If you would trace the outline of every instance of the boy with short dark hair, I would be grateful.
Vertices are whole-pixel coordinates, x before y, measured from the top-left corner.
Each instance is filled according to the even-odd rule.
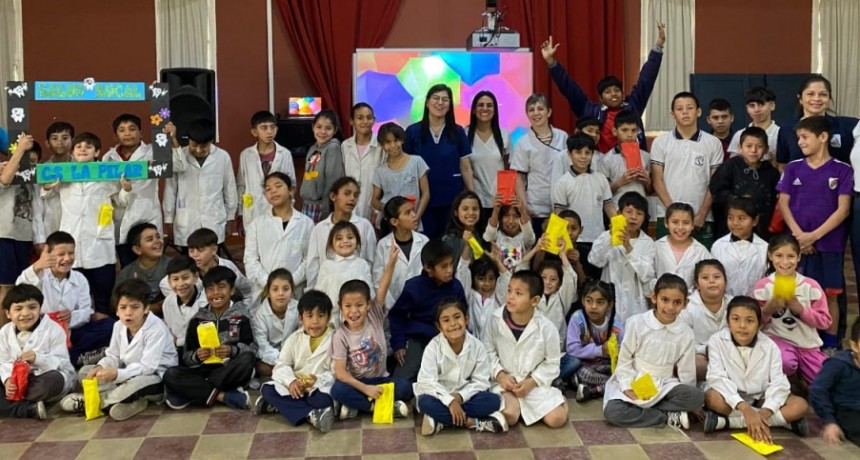
[[[201,228],[193,232],[187,239],[188,249],[188,254],[196,263],[201,275],[205,277],[206,273],[211,269],[218,266],[226,267],[233,271],[236,275],[235,288],[250,307],[256,299],[252,299],[252,286],[249,280],[244,276],[236,265],[231,261],[217,256],[218,246],[217,234],[209,228]]]
[[[49,155],[45,162],[48,163],[64,163],[72,161],[71,154],[72,145],[71,142],[75,134],[75,130],[73,126],[67,122],[57,121],[52,123],[45,131],[46,145]],[[62,211],[58,195],[54,194],[43,198],[44,215],[43,222],[44,229],[42,234],[49,235],[59,230]]]
[[[591,101],[581,87],[569,77],[565,69],[555,60],[554,56],[559,44],[554,44],[551,36],[542,44],[541,52],[549,67],[549,72],[559,90],[567,99],[577,117],[591,116],[597,118],[601,124],[600,137],[597,148],[602,152],[609,151],[618,141],[612,133],[615,116],[622,110],[627,110],[639,116],[640,133],[639,137],[640,149],[647,149],[641,117],[656,82],[663,56],[663,47],[666,41],[665,26],[658,21],[657,25],[659,33],[658,38],[639,74],[638,80],[627,97],[623,97],[623,86],[621,80],[614,76],[606,76],[598,82],[597,89],[599,101]]]
[[[744,196],[736,196],[729,201],[726,209],[727,225],[730,233],[714,242],[711,252],[712,256],[723,264],[725,271],[726,285],[725,294],[731,297],[740,296],[752,296],[755,285],[766,274],[768,243],[757,235],[755,230],[761,219],[757,205],[753,198]]]
[[[850,350],[843,350],[826,360],[809,389],[809,398],[816,415],[821,418],[824,425],[821,431],[824,440],[834,445],[845,439],[860,447],[860,319],[857,319],[851,328],[849,342]]]
[[[144,411],[150,402],[162,402],[164,393],[162,379],[167,369],[177,364],[177,355],[168,329],[161,319],[150,312],[147,304],[150,293],[149,287],[143,280],[131,279],[118,284],[114,292],[118,320],[114,325],[110,345],[106,351],[106,356],[95,365],[82,368],[79,375],[87,379],[97,378],[100,395],[100,409],[106,409],[111,418],[118,421],[126,420]],[[61,407],[65,412],[84,413],[84,398],[82,393],[71,393],[61,401]]]
[[[602,155],[596,169],[607,177],[610,183],[610,188],[613,195],[613,200],[617,206],[621,196],[630,191],[636,192],[646,197],[652,191],[650,173],[650,155],[636,144],[636,148],[639,153],[641,167],[633,168],[628,168],[628,162],[622,150],[622,143],[636,143],[639,133],[638,118],[630,112],[622,111],[616,117],[613,132],[619,142],[611,150]]]
[[[171,332],[176,348],[181,350],[184,345],[189,322],[197,313],[200,308],[205,308],[208,303],[198,276],[199,271],[193,259],[187,256],[180,256],[169,261],[166,269],[168,286],[172,290],[166,296],[162,304],[162,309],[164,320]]]
[[[271,381],[262,386],[261,393],[255,404],[255,413],[261,414],[278,412],[294,426],[306,421],[324,433],[330,430],[335,417],[333,400],[329,394],[334,381],[330,349],[334,330],[329,324],[333,306],[329,296],[322,292],[311,290],[303,294],[298,303],[298,313],[302,328],[294,332],[285,340],[274,368]]]
[[[435,239],[428,242],[421,250],[421,261],[424,269],[423,273],[406,281],[403,290],[388,315],[391,334],[391,344],[398,364],[393,373],[395,378],[414,381],[419,371],[424,348],[431,339],[439,333],[435,325],[436,315],[436,308],[441,300],[447,297],[454,297],[467,306],[465,292],[460,282],[454,278],[454,250],[442,240]]]
[[[757,127],[748,127],[740,134],[741,154],[724,161],[712,176],[709,187],[713,200],[713,210],[715,221],[715,236],[718,238],[730,232],[727,223],[727,205],[734,197],[745,196],[752,198],[759,217],[755,227],[755,233],[766,240],[770,238],[769,226],[777,200],[776,185],[779,181],[780,173],[770,162],[764,160],[769,144],[768,136],[765,131]]]
[[[241,201],[238,212],[244,228],[248,227],[257,216],[270,214],[271,207],[264,196],[264,179],[270,172],[283,172],[296,184],[295,169],[291,152],[286,148],[276,143],[275,139],[278,130],[277,119],[270,111],[257,111],[251,118],[251,134],[257,140],[255,144],[243,150],[240,154],[238,172],[236,180],[238,196]]]
[[[92,319],[93,310],[91,301],[89,283],[83,274],[72,268],[75,263],[76,246],[75,239],[67,232],[56,232],[48,236],[39,259],[18,277],[16,284],[29,284],[41,289],[45,299],[41,313],[54,315],[58,321],[64,323],[70,331],[71,347],[69,351],[71,362],[78,367],[95,363],[103,356],[104,348],[109,345],[114,321],[112,317]]]
[[[4,395],[0,399],[0,417],[31,418],[46,419],[45,403],[58,399],[74,385],[77,379],[69,358],[66,342],[66,333],[60,325],[48,318],[40,317],[42,304],[44,300],[42,293],[34,286],[24,284],[11,288],[2,303],[5,315],[11,322],[0,329],[0,380],[4,387]],[[7,399],[19,389],[10,380],[16,360],[29,364],[28,384],[23,400],[11,401]]]
[[[734,118],[731,105],[726,99],[721,98],[717,98],[712,100],[709,104],[706,121],[711,128],[711,134],[717,138],[721,142],[724,154],[724,160],[729,158],[729,152],[728,148],[732,137],[732,125]]]
[[[751,121],[748,127],[757,127],[766,131],[768,149],[764,156],[764,160],[771,162],[775,160],[775,155],[777,146],[778,136],[780,128],[772,118],[772,114],[775,108],[776,95],[768,88],[759,86],[749,89],[745,95],[745,105],[747,114]],[[742,141],[740,140],[743,130],[736,131],[727,150],[732,154],[740,154]]]
[[[712,197],[708,187],[712,174],[723,162],[723,151],[719,140],[713,136],[698,129],[697,120],[701,114],[699,102],[695,95],[689,92],[680,92],[674,96],[671,104],[673,117],[676,123],[675,129],[656,138],[652,144],[651,154],[652,178],[652,186],[661,203],[657,210],[657,237],[661,238],[668,234],[665,224],[665,208],[676,202],[690,203],[694,210],[694,237],[709,248],[713,241],[712,216],[710,212],[712,203]]]
[[[249,394],[242,388],[250,381],[256,360],[256,349],[249,314],[244,303],[231,301],[237,275],[227,267],[216,266],[204,275],[203,282],[208,303],[207,307],[199,309],[188,325],[181,365],[168,369],[163,378],[168,391],[167,405],[175,410],[183,409],[192,403],[212,407],[217,401],[237,410],[249,410]],[[215,323],[220,344],[217,348],[201,348],[198,333],[198,326],[208,322]],[[220,358],[222,363],[205,364],[212,357]]]
[[[172,234],[175,244],[181,247],[187,246],[187,238],[194,231],[200,228],[211,228],[217,234],[217,243],[221,244],[233,230],[238,203],[237,188],[230,154],[214,145],[216,131],[214,121],[206,119],[198,119],[188,125],[188,146],[182,148],[175,136],[175,126],[171,123],[165,124],[164,132],[171,136],[174,150],[174,159],[178,156],[183,159],[183,170],[177,169],[174,163],[174,175],[166,181],[163,204],[165,231],[168,237]]]
[[[574,134],[586,134],[594,140],[595,145],[598,145],[600,140],[600,123],[597,118],[589,116],[578,118]]]
[[[159,283],[167,275],[166,268],[171,259],[163,254],[164,244],[157,226],[147,222],[143,222],[131,227],[126,240],[137,257],[133,262],[123,268],[116,279],[118,283],[134,278],[143,280],[150,286],[151,296],[148,303],[151,311],[157,314],[161,313],[161,303],[164,297],[159,287]]]

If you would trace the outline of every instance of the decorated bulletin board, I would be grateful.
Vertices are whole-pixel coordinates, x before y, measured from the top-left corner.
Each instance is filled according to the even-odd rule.
[[[117,181],[123,174],[127,180],[144,180],[170,177],[172,173],[172,151],[170,139],[162,130],[171,117],[167,83],[154,83],[148,86],[142,82],[96,82],[92,77],[79,82],[67,81],[9,81],[6,86],[7,120],[10,143],[9,153],[14,152],[18,135],[31,133],[29,122],[31,101],[115,101],[119,102],[150,101],[150,117],[142,122],[151,126],[153,161],[68,163],[50,163],[31,165],[28,156],[24,156],[13,183],[38,183],[96,181]]]

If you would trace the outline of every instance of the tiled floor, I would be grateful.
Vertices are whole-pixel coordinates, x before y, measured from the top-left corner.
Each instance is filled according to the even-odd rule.
[[[732,439],[727,431],[705,436],[698,424],[683,434],[668,428],[654,429],[623,429],[611,427],[602,420],[600,400],[581,405],[571,401],[570,423],[562,429],[552,430],[540,425],[515,428],[504,434],[488,434],[449,429],[433,437],[420,436],[420,418],[397,420],[391,425],[373,425],[369,418],[336,423],[333,432],[322,434],[306,426],[292,427],[279,416],[256,416],[223,408],[176,411],[153,405],[145,413],[125,422],[118,422],[105,418],[87,421],[80,417],[56,414],[48,421],[0,420],[0,458],[11,459],[174,459],[306,458],[459,460],[464,459],[544,459],[551,460],[574,459],[720,459],[743,460],[761,457]],[[828,446],[818,437],[819,421],[810,415],[812,433],[804,440],[783,429],[773,430],[776,441],[786,449],[774,457],[795,460],[860,458],[860,449],[852,445]]]

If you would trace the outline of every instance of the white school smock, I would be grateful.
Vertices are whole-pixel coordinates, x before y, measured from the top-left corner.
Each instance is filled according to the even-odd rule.
[[[118,182],[110,182],[81,182],[61,183],[49,191],[42,191],[43,197],[58,193],[62,210],[60,230],[68,233],[75,238],[75,258],[74,267],[88,269],[97,268],[116,263],[115,247],[116,243],[112,209],[106,220],[102,218],[102,209],[128,206],[130,194],[120,187]]]
[[[507,271],[500,274],[496,281],[496,287],[492,296],[485,298],[472,287],[472,276],[469,264],[464,262],[457,265],[456,278],[462,283],[468,304],[469,320],[469,330],[481,341],[486,340],[486,330],[495,312],[506,305],[507,289],[511,279],[511,272]]]
[[[547,217],[552,211],[552,204],[551,192],[552,186],[569,168],[570,164],[566,148],[567,133],[557,128],[552,128],[552,139],[549,146],[541,142],[536,136],[533,130],[529,129],[526,135],[522,136],[515,145],[510,162],[510,168],[526,175],[526,198],[528,209],[540,217]]]
[[[150,375],[162,378],[167,369],[178,365],[178,357],[170,331],[163,321],[154,314],[148,313],[141,329],[129,341],[128,336],[128,329],[121,320],[114,323],[110,344],[105,351],[106,355],[97,363],[104,368],[116,368],[118,372],[115,383],[119,384],[134,377]]]
[[[164,317],[164,321],[172,335],[176,348],[184,346],[187,333],[188,325],[190,321],[197,313],[200,308],[205,308],[208,303],[203,291],[202,285],[198,285],[197,294],[191,305],[179,305],[180,301],[175,293],[171,292],[166,296],[162,304],[162,310]]]
[[[316,284],[312,288],[323,292],[327,294],[331,300],[333,305],[338,305],[339,295],[340,288],[347,282],[351,280],[361,280],[367,283],[369,288],[373,286],[373,280],[369,264],[370,263],[354,254],[347,257],[343,257],[336,255],[331,259],[327,259],[322,262]],[[339,308],[335,308],[332,314],[331,323],[336,326],[342,324],[342,319]]]
[[[0,238],[5,238],[23,242],[44,243],[45,239],[43,216],[44,212],[40,188],[32,184],[11,184],[7,186],[0,185]]]
[[[243,217],[243,223],[246,229],[258,216],[271,214],[271,206],[264,197],[264,176],[259,152],[256,143],[244,149],[240,154],[238,173],[236,177],[237,196],[239,201],[238,211]],[[291,152],[287,148],[275,143],[275,155],[271,165],[270,172],[280,172],[285,174],[292,180],[293,188],[297,186],[294,165]],[[245,193],[249,196],[249,200],[244,197]]]
[[[46,237],[54,232],[59,231],[62,212],[59,195],[55,193],[49,194],[40,193],[40,198],[42,202],[43,209],[42,213],[43,231],[43,235]],[[43,163],[50,164],[52,163],[57,164],[53,160],[53,156]],[[37,193],[41,188],[40,186],[36,188]]]
[[[599,161],[592,160],[592,169],[605,175],[610,183],[614,182],[621,178],[626,172],[628,168],[624,155],[615,148],[604,154],[595,156]],[[628,192],[636,192],[645,197],[647,196],[645,185],[641,182],[635,180],[618,188],[611,199],[617,208],[621,196]],[[649,155],[646,151],[639,149],[643,169],[650,175],[651,168]]]
[[[592,243],[603,231],[604,205],[612,203],[612,195],[609,183],[603,175],[596,173],[588,173],[576,174],[571,168],[552,186],[552,200],[554,208],[561,208],[574,211],[580,216],[582,223],[582,232],[577,241],[585,243]]]
[[[544,317],[556,327],[559,337],[560,350],[563,352],[565,348],[566,331],[568,326],[565,320],[567,314],[570,310],[573,302],[577,301],[577,286],[578,278],[576,273],[571,266],[563,267],[563,279],[558,291],[548,297],[541,293],[541,299],[537,306],[536,311],[540,311]]]
[[[683,139],[675,129],[657,137],[653,142],[650,154],[652,166],[657,165],[662,166],[664,184],[672,202],[684,202],[690,204],[697,213],[708,191],[711,173],[722,164],[724,155],[721,142],[712,135],[698,130],[690,139]],[[665,207],[659,199],[656,218],[665,217]],[[705,219],[710,222],[714,220],[710,211]]]
[[[681,312],[678,319],[686,324],[693,330],[696,354],[705,355],[707,352],[707,345],[712,335],[727,326],[727,307],[732,298],[727,294],[723,297],[721,305],[718,311],[713,314],[704,303],[698,290],[695,290],[689,297],[689,302],[686,307]]]
[[[500,254],[499,256],[506,268],[510,271],[518,271],[528,269],[527,264],[522,264],[523,257],[534,247],[536,239],[531,222],[524,223],[520,223],[521,232],[514,236],[509,236],[495,227],[488,224],[483,236],[484,241],[491,243],[495,243],[499,248]]]
[[[681,277],[687,285],[689,290],[692,290],[694,285],[694,272],[695,266],[699,261],[712,258],[706,247],[694,239],[691,245],[687,248],[680,261],[676,263],[674,253],[668,241],[668,235],[656,241],[655,246],[656,251],[655,266],[655,280],[666,273],[672,273]]]
[[[113,214],[115,227],[117,232],[116,239],[118,244],[126,244],[128,231],[135,225],[146,222],[156,226],[158,232],[162,234],[162,213],[158,187],[159,179],[131,181],[132,190],[129,194],[129,202],[126,208],[115,208]],[[124,160],[117,151],[115,147],[111,148],[106,154],[102,156],[101,161],[119,162],[128,161],[153,161],[152,147],[142,142],[140,146],[129,156],[128,160]]]
[[[301,329],[297,330],[285,340],[273,370],[272,380],[263,385],[274,385],[279,395],[290,398],[289,385],[300,376],[314,375],[316,380],[311,391],[319,391],[328,394],[335,381],[330,350],[334,329],[329,326],[316,350],[312,352],[310,346],[310,337]]]
[[[375,136],[371,136],[371,140],[363,156],[359,155],[358,146],[354,135],[344,141],[341,145],[345,174],[352,177],[359,183],[360,193],[353,212],[363,218],[370,219],[373,211],[371,205],[373,188],[372,181],[376,168],[385,162],[386,155],[378,144]]]
[[[422,274],[423,266],[421,262],[421,251],[429,240],[426,236],[413,230],[412,235],[412,244],[408,260],[402,251],[398,251],[398,256],[392,276],[388,291],[386,295],[385,304],[386,309],[390,309],[400,296],[407,280]],[[392,244],[396,244],[393,232],[380,239],[376,247],[376,252],[372,266],[373,292],[378,288],[386,265],[388,261]]]
[[[768,150],[764,155],[762,159],[766,161],[769,161],[775,157],[777,146],[780,127],[772,119],[771,123],[765,131],[768,139]],[[740,138],[744,130],[742,129],[735,132],[731,140],[727,150],[729,152],[734,156],[741,154]],[[747,127],[753,127],[752,122]]]
[[[196,157],[187,152],[187,148],[180,149],[186,165],[185,171],[174,170],[174,175],[165,182],[163,207],[165,223],[173,224],[174,242],[180,246],[187,246],[187,238],[194,231],[201,228],[208,228],[214,231],[218,237],[218,244],[225,242],[226,222],[235,218],[238,204],[237,188],[230,155],[225,151],[211,144],[210,152],[201,167]]]
[[[480,392],[490,390],[491,368],[489,356],[482,342],[467,331],[462,349],[458,355],[451,347],[444,335],[440,333],[431,340],[425,347],[417,380],[413,385],[413,391],[416,398],[422,395],[432,396],[447,406],[455,399],[450,395],[456,393],[460,394],[464,403]]]
[[[675,387],[681,384],[696,386],[694,339],[692,331],[685,323],[677,320],[666,326],[656,319],[653,310],[629,318],[626,326],[615,372],[606,385],[603,407],[611,400],[619,400],[645,408],[652,407],[658,403]],[[650,374],[658,391],[657,395],[647,400],[632,400],[622,393],[631,388],[631,383],[646,373]],[[677,378],[673,375],[677,367]]]
[[[334,254],[329,254],[327,250],[328,237],[334,224],[332,220],[334,214],[330,215],[315,225],[311,233],[307,255],[305,261],[307,285],[309,288],[316,285],[316,281],[322,260],[333,258]],[[352,213],[349,221],[358,228],[361,241],[360,257],[366,260],[371,265],[374,260],[374,250],[377,244],[375,229],[367,219]]]
[[[552,386],[552,382],[559,376],[561,353],[558,349],[559,340],[557,327],[553,324],[537,310],[517,341],[503,317],[503,309],[497,309],[487,329],[485,344],[491,365],[491,375],[493,379],[504,370],[520,383],[530,377],[535,380],[537,387],[533,389],[523,398],[518,398],[521,410],[521,415],[526,425],[531,425],[540,420],[554,409],[563,404],[566,400],[560,391]],[[501,392],[500,388],[496,385],[494,391]]]
[[[644,231],[640,231],[638,237],[629,240],[633,250],[628,253],[624,246],[611,246],[611,236],[609,231],[605,231],[594,242],[588,257],[589,263],[602,269],[601,280],[615,285],[615,302],[616,318],[623,326],[630,317],[648,310],[647,298],[651,292],[655,277],[654,263],[656,252],[655,242]]]
[[[510,138],[508,132],[501,128],[501,134],[504,151],[500,151],[495,138],[492,134],[485,143],[476,131],[472,144],[472,153],[468,157],[472,167],[474,179],[474,191],[478,195],[480,203],[483,208],[493,208],[493,199],[497,192],[497,172],[505,169],[504,158],[510,148]],[[469,125],[464,128],[468,134]]]
[[[741,295],[752,296],[755,285],[758,281],[765,276],[767,267],[767,253],[768,243],[754,234],[752,242],[744,240],[732,242],[730,234],[716,240],[711,249],[712,256],[723,264],[726,272],[726,293],[732,297]]]
[[[746,364],[733,340],[729,328],[724,328],[712,336],[708,344],[709,360],[707,375],[708,387],[723,396],[727,404],[734,410],[741,401],[750,401],[764,398],[763,407],[777,413],[790,396],[790,384],[783,371],[781,353],[776,344],[762,332],[757,333],[756,342]]]
[[[291,272],[295,287],[303,286],[306,280],[305,269],[305,258],[308,252],[310,237],[314,224],[311,218],[294,209],[291,217],[285,229],[280,217],[273,216],[270,211],[265,215],[258,216],[250,226],[246,227],[244,259],[245,272],[252,285],[252,299],[258,299],[265,287],[269,274],[277,268],[285,268]]]
[[[83,274],[76,270],[70,270],[68,278],[60,280],[53,275],[50,269],[43,269],[38,276],[31,265],[17,278],[16,284],[27,284],[35,286],[42,291],[44,299],[40,313],[44,316],[48,313],[64,310],[71,310],[71,316],[69,323],[69,328],[74,329],[90,321],[90,317],[94,312],[90,295],[89,284]]]
[[[15,325],[10,322],[0,328],[0,379],[4,382],[11,377],[14,362],[26,351],[34,351],[36,356],[34,363],[30,364],[30,371],[37,376],[53,370],[60,372],[64,379],[63,393],[70,391],[78,379],[69,357],[66,333],[60,325],[44,315],[40,320],[37,327],[33,330],[25,345],[21,347],[17,337]]]
[[[277,317],[272,310],[269,300],[264,299],[251,319],[252,330],[257,347],[257,358],[269,365],[275,365],[282,345],[286,338],[292,334],[300,326],[298,315],[298,302],[294,299],[290,300],[283,319]]]

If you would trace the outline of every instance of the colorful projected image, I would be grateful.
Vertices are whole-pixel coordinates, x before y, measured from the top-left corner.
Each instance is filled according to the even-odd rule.
[[[446,50],[359,50],[355,53],[354,102],[368,102],[374,109],[377,123],[374,129],[383,123],[393,121],[405,127],[421,119],[427,90],[435,84],[442,83],[452,88],[456,122],[464,127],[468,124],[472,100],[478,92],[486,90],[493,92],[498,101],[501,128],[510,133],[512,144],[527,131],[529,125],[525,110],[525,102],[533,90],[533,76],[532,72],[533,56],[531,52],[473,52]]]
[[[296,116],[313,116],[321,111],[321,98],[317,97],[291,97],[289,100],[289,115]]]

